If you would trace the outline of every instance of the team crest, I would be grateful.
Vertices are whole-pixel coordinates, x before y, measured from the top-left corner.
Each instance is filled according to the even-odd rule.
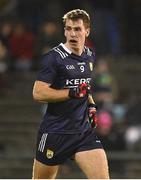
[[[89,66],[91,71],[93,71],[93,63],[91,62],[89,62]]]
[[[52,150],[48,149],[47,150],[46,155],[48,159],[49,159],[53,158],[54,154],[54,152]]]

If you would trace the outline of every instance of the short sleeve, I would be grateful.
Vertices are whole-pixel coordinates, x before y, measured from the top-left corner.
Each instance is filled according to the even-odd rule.
[[[93,62],[95,65],[96,61],[96,53],[94,48],[92,51],[92,56]]]
[[[94,64],[96,61],[96,53],[94,49],[93,54]]]
[[[57,64],[56,59],[53,54],[49,53],[50,54],[46,54],[43,58],[41,62],[41,68],[37,76],[37,80],[52,84],[54,83],[57,73],[56,62]]]

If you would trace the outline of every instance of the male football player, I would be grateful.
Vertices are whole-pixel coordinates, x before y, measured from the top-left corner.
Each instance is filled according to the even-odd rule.
[[[55,47],[49,52],[43,56],[42,65],[34,85],[33,94],[34,99],[40,102],[47,102],[48,106],[42,122],[39,129],[37,140],[36,155],[33,167],[33,179],[52,179],[56,178],[58,170],[60,164],[64,163],[67,159],[74,156],[76,162],[88,179],[109,179],[108,165],[106,155],[101,143],[95,134],[93,127],[95,126],[95,119],[96,105],[90,94],[90,84],[94,61],[95,58],[93,52],[87,47],[85,47],[85,40],[88,36],[90,32],[90,18],[86,11],[78,9],[75,9],[65,14],[63,18],[64,26],[64,34],[66,38],[66,42],[62,43]]]

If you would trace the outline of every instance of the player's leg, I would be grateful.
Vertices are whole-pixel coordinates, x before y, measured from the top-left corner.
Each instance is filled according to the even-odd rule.
[[[75,135],[61,134],[47,133],[43,133],[39,131],[37,139],[36,150],[36,155],[34,163],[33,172],[33,179],[38,179],[38,178],[42,179],[46,178],[47,179],[54,179],[56,176],[58,171],[59,165],[63,163],[74,154],[75,147],[74,145],[75,139]]]
[[[32,179],[54,179],[56,178],[59,166],[58,165],[52,166],[46,165],[36,160],[34,160],[33,168]]]
[[[104,150],[102,149],[95,149],[91,150],[78,152],[75,154],[75,159],[80,168],[89,179],[109,179],[109,175],[108,166],[106,155]]]

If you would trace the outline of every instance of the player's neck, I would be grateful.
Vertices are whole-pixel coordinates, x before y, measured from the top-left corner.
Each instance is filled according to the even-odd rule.
[[[79,56],[81,56],[81,54],[83,53],[83,49],[85,48],[77,48],[73,47],[75,48],[71,47],[68,43],[63,44],[73,53]]]

